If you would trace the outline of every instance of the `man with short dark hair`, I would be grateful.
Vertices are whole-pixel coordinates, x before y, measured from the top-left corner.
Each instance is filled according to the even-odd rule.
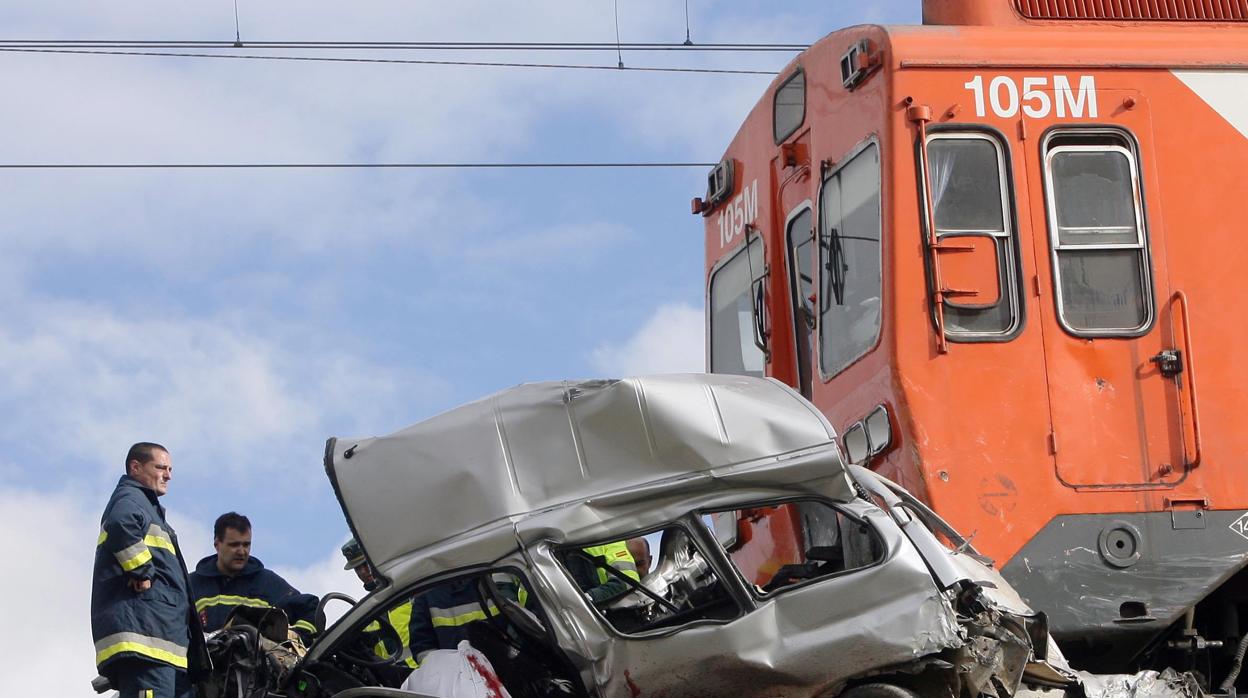
[[[643,578],[649,574],[652,562],[651,553],[649,542],[645,537],[639,537],[626,540],[627,547],[634,560],[639,577]]]
[[[154,442],[134,443],[126,457],[126,473],[120,479],[102,515],[94,568],[91,604],[92,630],[98,670],[124,698],[190,698],[191,692],[188,670],[206,669],[201,630],[191,608],[188,578],[172,527],[167,522],[165,509],[156,500],[167,492],[173,471],[169,450]]]
[[[235,512],[220,515],[214,524],[214,547],[217,553],[200,560],[190,578],[191,589],[199,619],[205,630],[210,632],[222,628],[236,607],[277,608],[285,612],[291,628],[307,642],[316,631],[313,620],[318,601],[316,596],[299,592],[276,573],[265,568],[259,559],[251,556],[252,527],[247,517]]]

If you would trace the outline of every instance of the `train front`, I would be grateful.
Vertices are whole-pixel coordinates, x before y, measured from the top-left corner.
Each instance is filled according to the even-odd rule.
[[[1238,412],[1248,395],[1248,376],[1234,365],[1237,348],[1248,343],[1248,326],[1238,318],[1237,301],[1248,297],[1242,220],[1248,219],[1248,192],[1239,173],[1248,157],[1248,9],[1243,2],[1134,2],[1010,0],[928,0],[920,27],[854,27],[828,35],[783,70],[745,122],[696,206],[706,224],[709,363],[712,371],[774,375],[804,392],[848,439],[845,449],[917,494],[991,556],[1032,605],[1048,613],[1053,631],[1076,661],[1100,671],[1121,671],[1147,664],[1196,669],[1215,687],[1233,673],[1248,592],[1248,480],[1248,436]]]

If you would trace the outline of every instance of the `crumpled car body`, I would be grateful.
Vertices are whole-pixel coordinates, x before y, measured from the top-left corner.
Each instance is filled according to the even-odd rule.
[[[509,695],[666,696],[1012,696],[1084,694],[1095,698],[1140,695],[1196,695],[1184,676],[1089,677],[1070,670],[1047,634],[1043,617],[1031,610],[961,537],[900,488],[861,468],[846,464],[828,420],[790,388],[773,380],[721,375],[677,375],[613,380],[527,384],[467,404],[385,437],[330,439],[325,466],[350,526],[382,584],[324,632],[283,684],[288,695],[396,696],[392,660],[363,661],[359,637],[389,612],[449,582],[480,589],[477,626],[488,628],[501,649],[487,650]],[[585,551],[638,537],[651,542],[655,570],[631,578]],[[616,578],[622,592],[595,602],[586,586]],[[522,591],[500,596],[501,578]]]

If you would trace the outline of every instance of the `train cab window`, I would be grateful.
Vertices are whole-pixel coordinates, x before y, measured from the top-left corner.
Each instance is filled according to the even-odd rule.
[[[798,369],[798,384],[803,397],[811,398],[812,333],[815,323],[813,265],[814,244],[813,231],[813,218],[811,208],[807,205],[789,219],[786,236],[787,240],[790,283],[792,296],[793,322]]]
[[[820,285],[818,295],[820,307],[818,329],[821,371],[826,376],[834,376],[875,346],[880,334],[882,285],[881,255],[880,168],[878,146],[871,141],[825,179],[820,193],[819,260]]]
[[[946,334],[952,338],[967,340],[1008,339],[1020,325],[1020,289],[1016,236],[1012,222],[1006,161],[1001,143],[987,134],[974,132],[940,132],[928,137],[928,166],[931,201],[937,236],[948,244],[964,248],[959,252],[941,256],[942,283],[956,291],[947,296],[944,313]]]
[[[760,377],[764,375],[764,354],[759,345],[761,338],[756,337],[754,298],[755,280],[761,277],[764,266],[762,241],[756,237],[750,242],[748,256],[744,246],[712,273],[709,292],[710,320],[710,369],[712,373],[734,374]]]
[[[753,507],[713,513],[708,518],[715,537],[743,577],[758,593],[766,595],[818,578],[836,575],[871,566],[884,559],[884,545],[878,533],[868,524],[826,503],[818,501],[798,501],[775,505]],[[767,532],[755,536],[756,531]]]
[[[806,88],[804,71],[800,70],[783,83],[775,92],[773,107],[773,132],[775,144],[779,144],[795,132],[804,121]]]
[[[1045,176],[1049,233],[1055,279],[1058,316],[1064,327],[1073,334],[1085,336],[1133,336],[1147,329],[1153,318],[1151,281],[1137,160],[1132,142],[1116,131],[1080,131],[1051,133],[1044,146]]]

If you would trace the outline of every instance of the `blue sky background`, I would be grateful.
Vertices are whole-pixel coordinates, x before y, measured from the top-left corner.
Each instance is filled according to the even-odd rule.
[[[309,591],[358,590],[336,552],[347,531],[320,462],[326,437],[385,433],[520,381],[702,369],[702,219],[688,214],[689,200],[705,191],[705,169],[684,170],[347,170],[65,171],[0,170],[0,502],[0,524],[24,553],[8,556],[0,617],[31,632],[0,639],[0,653],[22,670],[0,674],[0,691],[87,696],[93,671],[87,609],[91,558],[100,514],[130,443],[151,438],[170,447],[176,471],[166,503],[190,558],[211,553],[211,522],[221,511],[238,510],[254,521],[256,555]],[[763,76],[17,54],[0,52],[0,162],[354,162],[715,161],[770,79]],[[243,41],[614,41],[611,1],[330,3],[322,0],[239,2]],[[0,6],[0,39],[233,39],[233,4],[135,1],[120,5],[53,0]],[[918,0],[857,3],[690,0],[693,41],[807,43],[848,24],[919,22]],[[679,42],[685,38],[684,4],[678,0],[622,0],[618,18],[623,42]],[[626,65],[779,70],[792,54],[708,53],[625,53]],[[399,58],[614,64],[614,53],[407,53]]]

